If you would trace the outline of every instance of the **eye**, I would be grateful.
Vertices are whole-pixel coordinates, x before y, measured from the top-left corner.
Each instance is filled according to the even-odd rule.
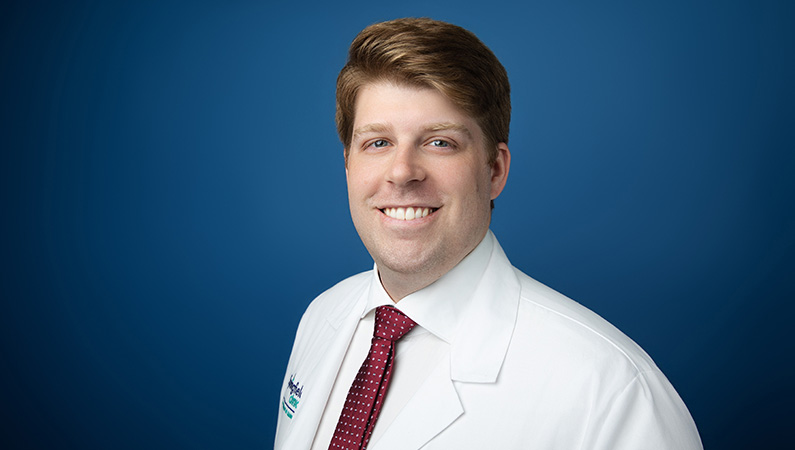
[[[440,139],[435,139],[430,142],[430,145],[434,147],[440,148],[444,148],[451,147],[451,144],[447,141]]]
[[[369,146],[376,148],[381,148],[385,147],[390,144],[387,141],[383,139],[378,139],[372,142],[371,142]]]

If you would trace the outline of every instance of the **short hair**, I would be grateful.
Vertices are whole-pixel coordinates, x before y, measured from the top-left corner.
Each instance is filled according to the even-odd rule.
[[[389,81],[412,86],[433,88],[445,95],[455,105],[476,120],[483,132],[490,165],[496,160],[498,142],[508,142],[511,109],[509,80],[505,69],[490,49],[471,32],[459,26],[427,18],[404,18],[369,25],[357,35],[350,46],[348,58],[337,79],[336,103],[336,124],[340,139],[344,145],[346,162],[351,145],[357,93],[367,83]]]

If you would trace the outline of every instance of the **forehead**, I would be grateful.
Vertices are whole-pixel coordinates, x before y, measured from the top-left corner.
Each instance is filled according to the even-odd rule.
[[[476,120],[465,111],[456,105],[440,91],[429,87],[421,87],[387,81],[379,81],[365,84],[360,89],[357,96],[354,111],[354,134],[363,127],[374,128],[390,124],[394,125],[424,123],[441,125],[446,124],[465,129],[471,134],[480,134],[480,128]]]

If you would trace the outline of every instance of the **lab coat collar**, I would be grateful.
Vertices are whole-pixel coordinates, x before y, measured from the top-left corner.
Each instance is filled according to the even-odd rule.
[[[520,296],[520,283],[516,273],[493,234],[489,231],[487,237],[493,244],[485,270],[476,287],[470,304],[461,318],[457,335],[451,350],[451,378],[456,381],[481,383],[496,382],[514,332]]]
[[[495,383],[504,361],[513,333],[517,315],[520,292],[519,278],[490,230],[479,246],[457,267],[429,287],[401,300],[398,305],[407,315],[429,330],[455,330],[450,336],[451,353],[448,360],[443,360],[433,371],[379,440],[375,443],[378,448],[407,450],[421,448],[464,413],[465,409],[458,392],[458,383]],[[450,308],[454,308],[452,325],[435,320]],[[439,298],[428,298],[427,293],[438,294]],[[445,296],[450,292],[456,292],[456,298]],[[433,414],[428,414],[428,406],[432,405]],[[460,276],[468,277],[461,281]]]
[[[451,345],[451,357],[450,376],[452,380],[467,382],[495,382],[502,365],[512,334],[517,312],[520,291],[518,279],[493,233],[489,230],[479,245],[456,266],[434,283],[400,300],[395,306],[420,326]],[[362,317],[376,306],[392,303],[381,284],[375,266],[367,305],[362,312]]]

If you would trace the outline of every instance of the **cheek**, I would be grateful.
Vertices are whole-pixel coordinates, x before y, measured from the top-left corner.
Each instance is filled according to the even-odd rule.
[[[463,167],[456,168],[459,170],[452,170],[448,173],[455,174],[450,179],[451,183],[455,186],[455,191],[467,197],[473,202],[479,202],[491,195],[490,171],[473,169],[470,165],[465,168]]]
[[[364,197],[371,195],[376,185],[375,178],[372,173],[373,172],[361,167],[351,167],[346,170],[346,177],[349,197],[352,201],[356,200],[360,200]]]

